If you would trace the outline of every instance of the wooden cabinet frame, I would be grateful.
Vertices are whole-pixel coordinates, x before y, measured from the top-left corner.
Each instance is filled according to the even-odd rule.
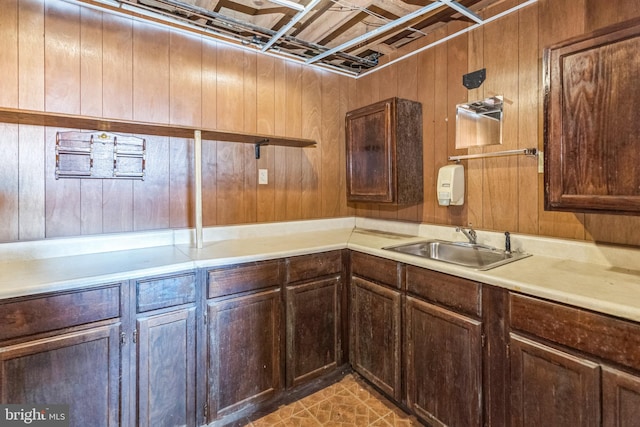
[[[640,102],[640,86],[637,79],[640,62],[637,53],[640,49],[640,18],[548,47],[544,53],[544,152],[545,210],[633,214],[640,215],[640,122],[637,115],[637,107]]]

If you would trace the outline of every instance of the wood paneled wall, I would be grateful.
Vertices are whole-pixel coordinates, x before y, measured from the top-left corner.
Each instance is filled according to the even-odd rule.
[[[3,0],[0,26],[0,106],[183,125],[315,139],[317,148],[263,147],[261,159],[255,160],[253,146],[208,140],[203,143],[204,219],[205,226],[356,215],[416,222],[457,225],[471,223],[475,228],[636,245],[640,245],[640,217],[548,212],[543,211],[543,183],[535,160],[520,156],[465,161],[468,191],[464,207],[438,207],[435,195],[436,171],[447,162],[448,156],[468,152],[455,149],[455,104],[498,94],[505,96],[504,144],[499,148],[470,149],[468,153],[542,146],[542,50],[546,45],[639,15],[638,0],[546,0],[356,80],[307,67],[160,26],[56,0]],[[77,235],[193,226],[193,142],[189,140],[148,136],[147,178],[143,181],[87,180],[54,180],[54,142],[57,129],[0,123],[0,146],[3,162],[0,172],[0,242]],[[423,104],[425,201],[422,205],[394,208],[363,204],[347,205],[344,190],[344,116],[346,111],[392,96],[418,100]],[[479,89],[468,90],[461,85],[462,74],[486,67],[487,79]],[[464,28],[467,24],[453,21],[418,41],[423,45]],[[269,185],[257,185],[257,169],[268,169]],[[506,0],[494,7],[504,10],[523,0]]]
[[[424,203],[416,209],[389,210],[373,205],[356,205],[356,215],[450,225],[472,224],[475,228],[640,246],[640,216],[564,213],[543,211],[543,175],[539,174],[536,159],[520,156],[464,160],[467,187],[465,204],[460,207],[441,207],[436,203],[435,188],[438,168],[448,163],[448,156],[533,147],[543,148],[542,52],[545,46],[640,15],[640,3],[636,0],[541,0],[533,5],[359,79],[356,84],[356,98],[350,98],[350,107],[354,108],[392,96],[402,96],[423,102],[425,195]],[[455,150],[455,104],[503,94],[505,101],[505,118],[502,146]],[[478,89],[468,90],[462,85],[462,75],[483,68],[487,69],[487,79]],[[458,31],[468,24],[453,22],[420,40],[424,45]],[[506,0],[485,13],[493,14],[524,2],[519,0]]]
[[[0,22],[0,106],[132,120],[315,139],[320,143],[314,148],[263,147],[261,159],[255,160],[253,145],[211,141],[203,141],[204,222],[205,226],[344,216],[353,214],[344,201],[344,144],[343,117],[347,110],[348,91],[354,79],[324,72],[149,23],[56,0],[3,0]],[[57,128],[0,124],[0,146],[3,162],[0,172],[0,242],[77,235],[193,226],[193,141],[176,138],[148,136],[147,173],[144,181],[54,179],[54,143]],[[268,169],[269,184],[257,185],[257,169]]]

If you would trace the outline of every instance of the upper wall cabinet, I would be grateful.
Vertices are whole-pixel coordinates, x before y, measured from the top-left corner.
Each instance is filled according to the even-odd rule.
[[[635,19],[594,33],[564,42],[546,49],[544,57],[545,78],[545,209],[587,212],[602,212],[640,215],[640,119],[638,112],[640,95],[640,19]]]
[[[347,188],[347,201],[352,202],[366,202],[405,205],[420,203],[423,199],[422,124],[422,105],[418,102],[396,98],[392,98],[346,113]]]

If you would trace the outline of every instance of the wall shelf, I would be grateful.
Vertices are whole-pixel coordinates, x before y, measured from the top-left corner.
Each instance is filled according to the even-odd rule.
[[[100,118],[39,111],[18,109],[0,108],[0,122],[19,124],[57,127],[137,134],[175,137],[193,139],[195,130],[201,131],[202,140],[206,140],[265,145],[265,140],[270,145],[293,147],[307,147],[316,145],[316,141],[307,139],[280,137],[268,135],[242,133],[199,128],[188,126],[159,124],[125,120]]]

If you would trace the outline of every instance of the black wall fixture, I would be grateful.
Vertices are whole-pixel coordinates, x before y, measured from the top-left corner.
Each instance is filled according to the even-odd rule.
[[[474,89],[479,87],[484,81],[486,77],[486,69],[485,68],[463,75],[462,81],[464,86],[468,89]]]

